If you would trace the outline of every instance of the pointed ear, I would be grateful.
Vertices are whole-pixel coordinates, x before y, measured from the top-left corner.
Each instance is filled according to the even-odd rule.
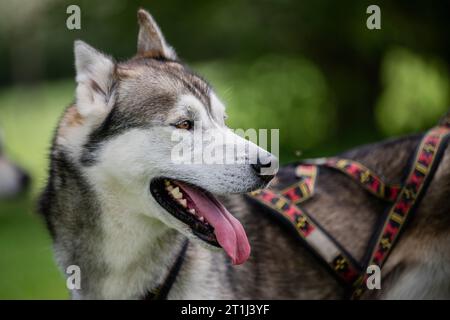
[[[147,11],[143,9],[138,9],[138,20],[140,28],[139,29],[137,50],[138,55],[145,56],[158,57],[163,57],[169,59],[176,60],[178,59],[174,49],[167,44],[162,33],[160,29],[151,15]]]
[[[80,115],[84,117],[99,116],[105,116],[109,111],[114,103],[114,99],[113,91],[115,79],[115,64],[111,58],[103,54],[81,40],[76,40],[74,46],[77,88],[76,91],[76,104]]]

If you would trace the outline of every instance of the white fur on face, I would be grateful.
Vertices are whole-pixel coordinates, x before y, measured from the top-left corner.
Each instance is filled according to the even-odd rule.
[[[268,153],[251,142],[244,139],[230,130],[224,123],[225,108],[213,92],[211,94],[211,110],[209,114],[199,100],[191,95],[182,96],[178,102],[181,107],[188,108],[194,116],[194,133],[183,133],[192,136],[192,142],[187,149],[191,148],[193,164],[177,164],[175,160],[171,166],[168,177],[188,181],[209,191],[217,194],[246,192],[253,188],[260,182],[249,163],[249,159],[255,159],[258,154]],[[215,162],[207,162],[210,154],[219,154]],[[194,148],[195,143],[203,147]]]
[[[213,193],[220,194],[234,192],[245,192],[254,188],[260,181],[249,164],[243,164],[242,160],[259,152],[266,152],[254,144],[236,135],[217,119],[223,119],[223,110],[213,110],[216,115],[215,119],[211,119],[201,102],[190,94],[180,98],[177,106],[171,112],[166,120],[166,125],[142,129],[133,129],[126,132],[105,142],[99,153],[98,164],[90,169],[90,175],[95,175],[100,180],[107,180],[109,184],[113,181],[125,188],[147,188],[150,181],[158,177],[166,177],[186,181],[199,186]],[[201,124],[202,128],[194,128],[203,132],[203,141],[212,141],[210,145],[204,144],[204,148],[193,150],[195,152],[202,152],[206,149],[224,149],[225,145],[218,142],[227,143],[231,141],[240,146],[235,148],[241,152],[236,154],[232,164],[177,164],[172,161],[171,152],[177,142],[171,139],[174,130],[181,130],[175,128],[170,124],[189,117],[197,124]],[[208,135],[213,135],[217,133],[230,138],[222,141],[210,139]],[[188,132],[184,134],[194,134]]]
[[[217,119],[223,119],[224,110],[213,106],[214,120],[209,116],[205,108],[198,99],[190,95],[181,97],[176,107],[170,112],[165,125],[146,129],[133,129],[107,141],[100,150],[98,164],[89,170],[99,179],[113,181],[125,188],[147,189],[151,180],[158,177],[166,177],[186,181],[217,194],[246,192],[255,188],[260,181],[249,164],[242,161],[259,152],[266,152],[254,144],[236,135]],[[232,141],[238,145],[233,164],[177,164],[172,160],[171,153],[177,142],[171,139],[174,130],[179,130],[170,125],[177,121],[188,118],[202,127],[193,129],[202,131],[204,141],[212,141],[211,144],[203,144],[204,147],[192,151],[197,152],[214,149],[225,149],[225,143]],[[218,134],[231,139],[219,140],[210,139],[209,135]],[[196,133],[184,132],[191,135]]]
[[[188,116],[195,118],[196,123],[202,123],[202,128],[197,128],[207,133],[217,131],[229,136],[233,136],[237,142],[247,147],[239,149],[248,151],[235,157],[247,158],[249,152],[258,152],[259,147],[236,135],[216,119],[223,119],[223,109],[214,109],[214,120],[208,114],[204,106],[192,95],[180,97],[178,103],[166,120],[166,125],[148,128],[135,128],[108,140],[103,144],[98,153],[98,160],[96,164],[85,169],[86,176],[102,198],[101,202],[113,207],[106,211],[114,210],[123,215],[146,215],[154,218],[192,238],[197,239],[192,233],[189,227],[174,217],[159,205],[150,193],[149,187],[152,180],[159,177],[173,178],[191,183],[216,194],[223,194],[233,192],[246,192],[260,186],[261,182],[249,164],[216,164],[212,165],[198,164],[174,164],[171,158],[171,152],[176,142],[171,139],[174,130],[180,130],[169,124]],[[211,148],[223,148],[223,145],[212,145]],[[123,209],[121,203],[127,206]]]

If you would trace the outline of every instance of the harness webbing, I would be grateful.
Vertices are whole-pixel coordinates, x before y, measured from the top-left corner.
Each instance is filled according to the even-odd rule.
[[[301,239],[305,241],[309,248],[333,270],[339,279],[345,283],[352,283],[357,280],[361,272],[361,268],[345,250],[316,223],[304,209],[297,206],[291,202],[284,196],[267,189],[255,191],[251,195],[251,197],[274,210],[294,227]]]
[[[312,196],[315,185],[316,178],[317,174],[317,167],[313,165],[304,165],[296,167],[296,176],[301,177],[300,181],[288,187],[281,191],[281,194],[295,204],[300,203],[308,199]]]
[[[396,200],[401,189],[401,185],[395,184],[390,185],[386,183],[376,174],[374,172],[358,162],[347,159],[329,158],[323,165],[340,171],[352,178],[356,181],[365,189],[375,196],[381,199],[392,202]]]
[[[295,170],[299,181],[278,192],[269,189],[259,190],[250,194],[249,197],[270,208],[271,211],[294,227],[298,236],[314,254],[332,270],[334,275],[346,285],[352,298],[357,299],[363,294],[368,276],[366,272],[368,265],[375,265],[381,268],[398,240],[401,231],[405,224],[418,206],[435,172],[450,135],[450,126],[447,121],[427,132],[417,148],[413,161],[406,178],[402,185],[385,183],[383,179],[361,163],[348,159],[330,158],[314,163],[310,162],[300,163]],[[367,257],[363,263],[358,262],[302,208],[298,205],[314,195],[314,189],[318,172],[321,166],[337,170],[358,183],[371,194],[382,200],[392,203],[387,211],[385,220],[371,238],[376,240],[369,244]]]
[[[375,245],[368,250],[371,252],[369,260],[365,263],[366,267],[370,265],[375,265],[381,268],[398,240],[401,231],[405,224],[411,217],[425,194],[429,184],[433,177],[443,153],[446,147],[450,133],[450,125],[437,127],[432,129],[425,135],[416,151],[415,157],[408,175],[398,196],[394,204],[390,207],[385,222],[378,235]],[[367,273],[363,273],[360,278],[354,285],[355,289],[351,298],[357,299],[362,295],[366,286]]]

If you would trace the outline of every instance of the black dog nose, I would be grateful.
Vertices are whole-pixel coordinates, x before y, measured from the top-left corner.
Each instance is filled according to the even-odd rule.
[[[269,155],[264,158],[262,160],[260,156],[258,156],[256,164],[251,164],[251,166],[257,175],[262,179],[266,181],[270,181],[275,175],[276,171],[272,169],[271,170],[273,163],[274,165],[274,159],[275,158],[270,155]]]

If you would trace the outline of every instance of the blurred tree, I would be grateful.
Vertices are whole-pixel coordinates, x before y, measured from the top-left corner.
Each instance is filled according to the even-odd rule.
[[[450,85],[449,80],[442,63],[435,61],[426,61],[420,57],[404,49],[398,48],[388,52],[383,62],[382,69],[383,91],[377,104],[376,115],[378,125],[384,134],[389,135],[396,135],[413,131],[417,131],[434,125],[437,119],[449,110],[449,93]]]
[[[294,159],[296,151],[303,150],[309,151],[315,148],[327,138],[333,137],[335,126],[335,108],[332,97],[324,76],[314,64],[305,59],[275,55],[267,55],[245,65],[223,61],[200,65],[198,69],[213,82],[217,84],[219,93],[227,104],[230,116],[229,125],[234,128],[280,129],[280,151],[285,158],[280,160],[284,162]]]
[[[6,71],[4,75],[8,80],[8,75],[12,82],[20,83],[41,80],[46,76],[43,67],[44,55],[42,42],[44,35],[39,28],[46,19],[47,10],[55,0],[43,0],[39,1],[29,0],[21,1],[0,1],[0,39],[8,46],[2,48],[6,57],[2,70]]]

